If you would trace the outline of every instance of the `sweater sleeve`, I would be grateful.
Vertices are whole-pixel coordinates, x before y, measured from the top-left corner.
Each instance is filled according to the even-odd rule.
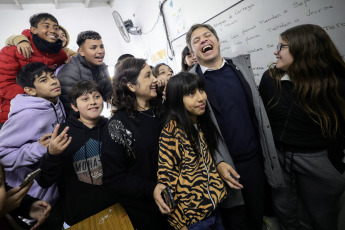
[[[127,154],[126,148],[121,144],[111,138],[111,134],[106,136],[106,140],[104,143],[103,152],[101,156],[101,160],[103,169],[103,184],[112,189],[116,193],[120,195],[125,195],[129,197],[138,198],[148,197],[152,198],[153,193],[156,183],[148,179],[143,178],[133,169],[134,159],[130,158]],[[122,140],[126,139],[128,137],[122,137]]]
[[[29,43],[30,45],[30,42],[28,38],[26,36],[22,35],[14,35],[10,36],[6,41],[5,44],[6,46],[10,46],[14,45],[16,46],[20,43],[25,41]]]
[[[13,170],[19,167],[31,165],[39,161],[42,156],[46,153],[47,149],[38,142],[38,140],[34,140],[32,137],[40,136],[41,127],[38,126],[39,122],[32,124],[28,124],[27,119],[28,113],[18,113],[17,115],[10,118],[5,124],[2,129],[0,133],[0,158],[5,167],[7,171]],[[31,135],[23,135],[22,130],[31,130]],[[30,128],[33,124],[35,128]]]
[[[36,180],[39,185],[44,188],[48,188],[54,184],[57,180],[62,171],[63,165],[63,157],[60,155],[52,155],[48,152],[41,158],[40,163],[40,167],[41,171],[39,175],[37,176]]]
[[[272,80],[271,78],[268,70],[266,70],[263,75],[259,85],[259,92],[260,94],[265,107],[267,106],[267,104],[271,98],[269,95],[273,88],[274,91],[274,85],[272,88]]]

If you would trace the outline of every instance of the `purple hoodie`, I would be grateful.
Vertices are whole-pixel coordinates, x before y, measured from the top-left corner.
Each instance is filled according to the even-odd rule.
[[[40,158],[48,151],[38,141],[44,134],[51,133],[57,124],[65,122],[65,113],[63,105],[59,99],[56,104],[52,103],[45,99],[24,94],[19,94],[12,100],[8,119],[4,124],[0,132],[0,159],[4,166],[6,173],[6,181],[11,187],[18,187],[28,174],[38,168]],[[35,181],[28,193],[33,197],[46,201],[53,205],[56,201],[58,197],[58,193],[56,184],[47,189],[41,188]]]

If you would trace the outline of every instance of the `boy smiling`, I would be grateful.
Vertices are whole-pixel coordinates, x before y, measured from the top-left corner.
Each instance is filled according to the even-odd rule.
[[[68,116],[73,113],[73,111],[68,95],[71,89],[78,81],[83,80],[90,80],[94,81],[98,83],[100,87],[100,92],[102,96],[104,101],[107,101],[110,97],[112,93],[112,88],[110,80],[109,71],[108,73],[107,65],[103,62],[105,54],[105,50],[101,36],[97,32],[93,31],[86,31],[79,33],[77,38],[78,50],[78,55],[72,58],[70,62],[63,67],[58,74],[58,77],[61,83],[62,87],[61,101],[63,102],[66,112]]]
[[[62,50],[62,41],[58,39],[58,33],[59,29],[58,22],[55,17],[47,13],[34,14],[30,19],[30,23],[31,25],[30,30],[23,31],[23,35],[27,36],[30,42],[30,44],[33,50],[32,56],[28,59],[21,54],[18,53],[16,46],[5,46],[0,52],[0,127],[7,120],[10,106],[10,101],[18,94],[24,93],[23,88],[16,84],[16,76],[20,69],[28,63],[37,62],[41,62],[49,66],[54,69],[63,64],[67,58],[66,53]]]
[[[64,145],[64,142],[55,142],[53,134],[47,153],[42,157],[40,167],[42,171],[36,180],[40,186],[47,188],[56,182],[60,191],[62,205],[64,210],[66,223],[72,225],[116,203],[115,197],[112,192],[102,186],[102,181],[103,171],[100,156],[103,149],[103,140],[107,131],[107,119],[100,116],[103,108],[103,100],[100,93],[100,89],[96,82],[90,81],[82,80],[73,87],[70,92],[70,99],[72,103],[72,108],[76,113],[68,117],[66,123],[62,124],[60,128],[61,132],[67,125],[69,128],[69,134],[73,139],[69,146]]]

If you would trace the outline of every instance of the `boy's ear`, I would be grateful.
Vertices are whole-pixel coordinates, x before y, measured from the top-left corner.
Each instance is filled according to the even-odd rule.
[[[30,30],[33,34],[37,34],[38,32],[36,27],[32,26],[31,25]]]
[[[127,87],[128,87],[130,91],[134,93],[136,90],[134,86],[129,82],[127,83]]]
[[[74,103],[71,103],[71,107],[75,112],[79,112],[78,108],[77,107],[72,104]]]
[[[36,89],[31,87],[24,87],[24,92],[28,94],[28,95],[35,96],[37,95]]]
[[[78,51],[78,52],[81,56],[85,56],[85,55],[83,50],[80,46],[77,51]]]

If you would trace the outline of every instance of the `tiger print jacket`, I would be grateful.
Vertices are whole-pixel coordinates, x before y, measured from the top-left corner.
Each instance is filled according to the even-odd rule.
[[[171,121],[163,128],[159,141],[158,178],[158,182],[170,187],[175,191],[174,199],[177,205],[168,218],[169,224],[176,229],[180,229],[184,226],[188,226],[206,219],[215,209],[220,202],[226,198],[226,188],[218,173],[213,159],[207,147],[203,133],[199,130],[199,139],[202,155],[195,153],[184,131],[178,127],[176,121]]]

